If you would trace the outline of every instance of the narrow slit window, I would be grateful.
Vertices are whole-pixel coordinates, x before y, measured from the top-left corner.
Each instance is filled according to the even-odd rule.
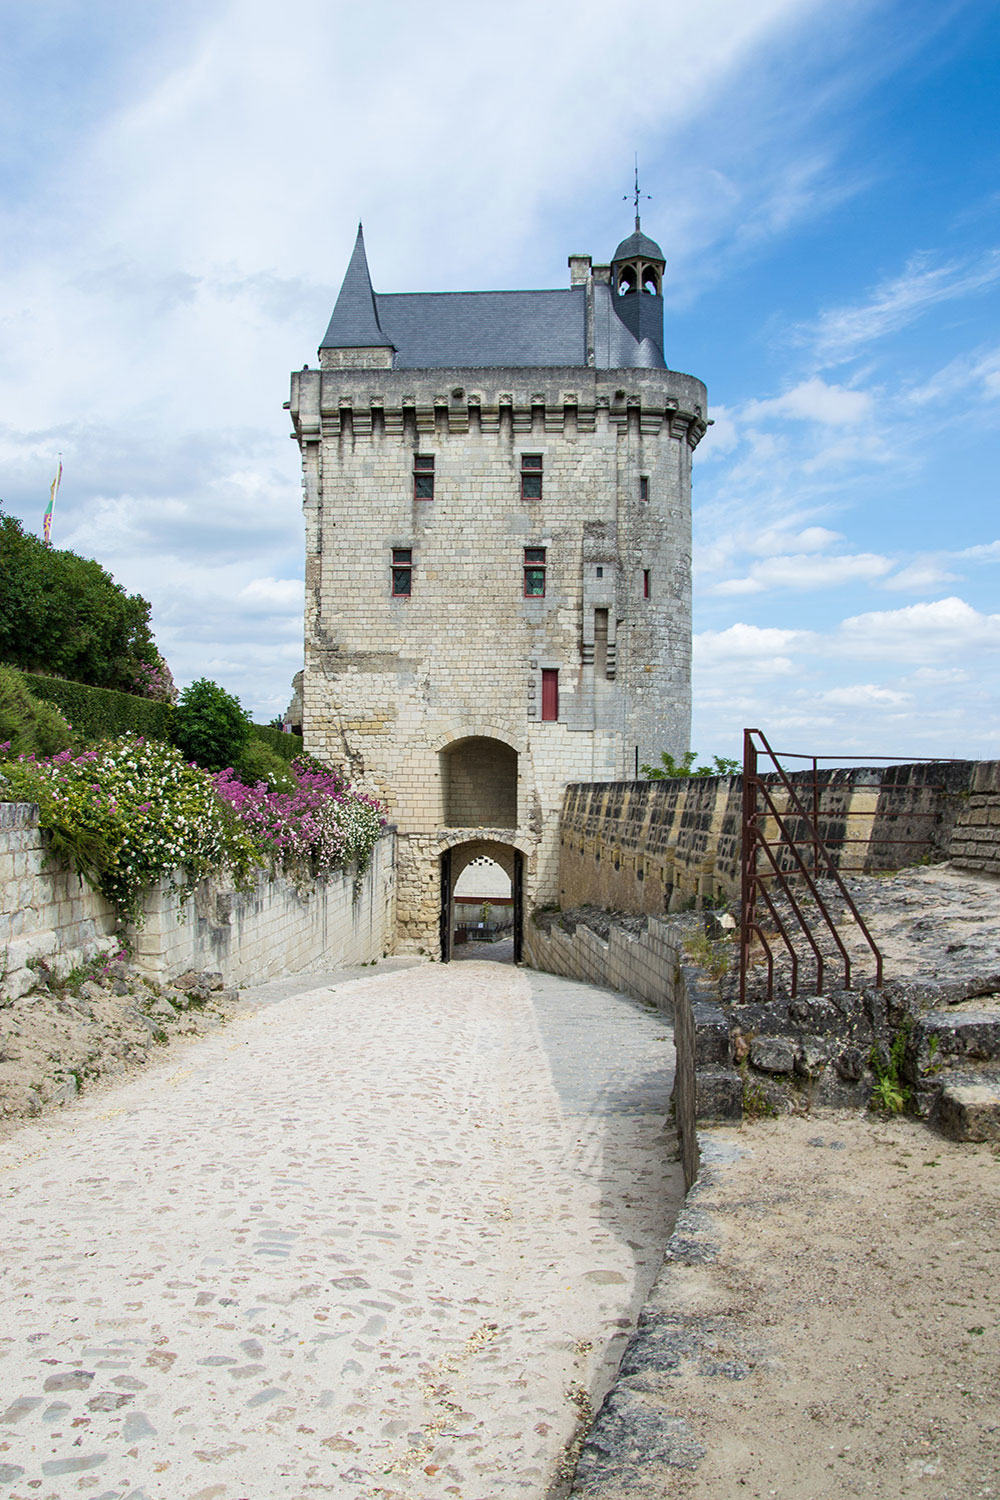
[[[541,706],[541,721],[554,722],[558,720],[559,708],[558,669],[542,669],[541,676],[542,701]]]
[[[544,597],[546,580],[546,549],[542,547],[524,547],[524,597]]]
[[[649,501],[649,477],[644,475],[639,477],[639,497],[640,501]]]
[[[646,600],[650,598],[650,570],[643,570],[643,596]]]
[[[543,456],[538,454],[521,454],[521,500],[540,500],[542,496],[542,486]]]
[[[404,548],[394,548],[392,552],[392,566],[391,570],[392,588],[392,596],[397,597],[410,597],[412,590],[412,549]]]
[[[434,472],[435,460],[433,455],[427,455],[415,454],[414,459],[414,500],[432,500],[434,496]]]

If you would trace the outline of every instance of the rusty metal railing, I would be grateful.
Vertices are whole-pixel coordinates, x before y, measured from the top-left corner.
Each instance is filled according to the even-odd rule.
[[[837,757],[775,752],[760,729],[745,729],[742,794],[740,977],[740,1000],[745,1001],[753,944],[759,944],[767,965],[767,999],[774,997],[775,951],[771,941],[776,935],[788,958],[790,996],[798,995],[802,962],[810,953],[815,962],[815,992],[821,994],[832,963],[842,971],[842,988],[851,988],[852,960],[830,905],[839,896],[874,962],[876,987],[883,982],[883,957],[843,880],[837,859],[821,832],[822,819],[833,817],[845,826],[835,839],[837,849],[846,844],[870,844],[870,836],[851,836],[845,830],[850,816],[870,816],[868,812],[824,808],[819,766],[820,760],[835,761]],[[813,775],[793,781],[782,761],[806,761]],[[855,763],[916,762],[911,756],[851,757]],[[903,837],[882,835],[895,848],[927,842]],[[879,797],[909,788],[879,780]],[[836,897],[820,889],[819,881],[832,881]],[[834,953],[824,953],[820,938],[831,940]],[[774,924],[770,931],[762,924],[762,908]],[[762,759],[769,769],[761,773]]]

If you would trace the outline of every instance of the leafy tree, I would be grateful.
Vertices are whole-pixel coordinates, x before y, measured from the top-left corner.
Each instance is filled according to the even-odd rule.
[[[714,756],[712,765],[703,765],[695,767],[694,763],[697,758],[697,752],[687,751],[679,762],[669,752],[665,751],[660,755],[661,766],[643,765],[639,769],[648,780],[674,779],[739,774],[741,768],[738,760]]]
[[[160,660],[149,628],[150,604],[139,595],[129,595],[100,564],[67,550],[53,550],[25,530],[16,518],[0,515],[0,659],[24,670],[123,691],[133,691],[143,665],[155,667]]]
[[[240,760],[251,734],[251,720],[237,699],[213,681],[201,678],[184,689],[174,712],[173,730],[174,743],[188,759],[206,770],[217,771],[235,766]]]

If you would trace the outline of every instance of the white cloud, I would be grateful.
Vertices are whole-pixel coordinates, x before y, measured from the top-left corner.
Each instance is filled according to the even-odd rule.
[[[874,706],[895,705],[902,705],[912,701],[911,694],[869,683],[864,683],[828,689],[815,695],[816,702],[836,707],[851,709],[856,708],[866,709]]]
[[[808,632],[771,627],[761,627],[739,622],[721,631],[708,630],[694,635],[693,645],[696,673],[708,669],[713,671],[730,670],[762,676],[785,676],[796,670],[790,653],[808,639]]]
[[[708,591],[716,595],[739,595],[757,593],[770,589],[815,590],[840,587],[846,584],[877,579],[889,571],[892,565],[890,559],[877,553],[817,556],[813,553],[771,557],[754,564],[744,578],[723,580],[711,586]]]
[[[964,656],[1000,650],[1000,614],[983,614],[958,597],[952,596],[935,602],[914,604],[892,611],[876,611],[845,619],[830,642],[834,653],[859,657],[882,658],[892,661],[937,664],[956,654]]]
[[[882,587],[888,590],[916,593],[936,589],[945,583],[953,582],[957,575],[949,570],[939,561],[932,559],[921,559],[913,562],[882,580]]]
[[[851,358],[866,346],[903,328],[936,304],[982,292],[1000,281],[1000,251],[992,250],[974,259],[936,263],[929,253],[911,256],[900,274],[880,283],[865,302],[826,310],[812,326],[799,329],[799,338],[813,349],[817,359],[824,363],[837,363]]]
[[[241,589],[236,597],[240,601],[268,612],[291,612],[301,621],[303,598],[303,582],[299,579],[277,579],[266,577],[255,579]]]
[[[853,426],[866,420],[871,414],[873,402],[870,393],[837,385],[829,384],[816,375],[777,397],[749,402],[740,414],[744,421],[753,422],[772,417],[795,419],[840,426]]]

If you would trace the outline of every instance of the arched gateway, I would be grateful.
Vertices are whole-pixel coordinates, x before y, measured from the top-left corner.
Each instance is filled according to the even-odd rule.
[[[440,855],[440,956],[442,962],[450,962],[456,927],[455,896],[459,879],[475,861],[488,860],[500,868],[508,878],[512,911],[513,958],[515,963],[521,962],[523,947],[523,926],[524,854],[516,846],[489,839],[474,839],[445,848]]]

